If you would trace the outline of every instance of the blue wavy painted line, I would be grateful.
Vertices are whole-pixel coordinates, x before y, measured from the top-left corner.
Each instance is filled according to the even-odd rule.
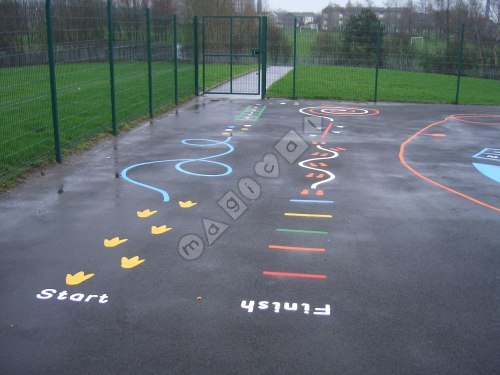
[[[173,162],[177,162],[174,168],[178,171],[189,175],[203,177],[222,177],[231,174],[233,170],[229,165],[221,162],[209,160],[227,155],[233,152],[235,148],[229,143],[232,137],[228,137],[225,141],[221,141],[206,139],[187,139],[180,142],[185,145],[197,147],[207,147],[225,145],[228,149],[222,153],[202,158],[192,159],[188,158],[182,159],[172,159],[146,162],[133,165],[126,168],[121,171],[121,177],[126,181],[131,183],[157,192],[161,194],[164,202],[170,202],[170,196],[166,191],[150,185],[145,184],[128,177],[128,172],[136,168],[143,166],[150,165]],[[225,172],[218,174],[204,174],[191,172],[183,168],[184,165],[190,163],[205,163],[218,165],[224,168]]]

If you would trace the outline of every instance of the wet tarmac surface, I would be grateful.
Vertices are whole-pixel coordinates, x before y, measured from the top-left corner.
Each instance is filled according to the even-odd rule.
[[[0,196],[0,374],[41,373],[159,373],[182,374],[495,373],[499,368],[500,202],[500,111],[499,107],[313,101],[212,99],[208,96],[194,100],[175,112],[100,144],[85,153],[68,157],[64,164],[46,169],[44,176],[34,176],[13,191]]]

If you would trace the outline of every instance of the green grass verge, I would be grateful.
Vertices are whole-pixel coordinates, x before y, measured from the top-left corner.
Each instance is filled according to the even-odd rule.
[[[0,69],[0,147],[0,188],[9,187],[24,173],[31,168],[43,165],[54,159],[54,134],[52,117],[49,80],[49,71],[47,66],[34,66],[32,67],[10,68]],[[61,64],[56,67],[57,92],[60,135],[62,150],[64,154],[80,149],[104,134],[110,134],[112,130],[109,65],[105,63],[82,63],[80,64]],[[148,70],[146,62],[115,63],[116,116],[118,128],[128,127],[149,117],[149,101]],[[174,68],[172,63],[159,62],[152,64],[152,73],[153,111],[155,115],[167,111],[175,106]],[[178,64],[178,96],[181,103],[194,95],[194,66],[190,64]],[[229,70],[227,65],[206,65],[206,85],[210,87],[229,79]],[[251,70],[251,66],[233,65],[233,75],[237,76]],[[200,85],[203,73],[200,69]]]
[[[54,135],[52,116],[48,66],[40,66],[0,69],[0,188],[10,187],[28,170],[54,160]],[[109,67],[107,63],[82,63],[80,64],[61,64],[56,66],[57,93],[61,144],[64,154],[83,148],[90,142],[112,131]],[[122,129],[149,118],[149,96],[147,63],[142,62],[115,63],[116,110],[118,128]],[[152,63],[153,101],[153,114],[163,113],[175,106],[174,66],[170,63]],[[194,66],[190,64],[178,64],[178,95],[181,102],[195,95]],[[222,66],[207,66],[207,85],[215,85],[228,79]],[[234,65],[234,74],[239,75],[251,69],[247,66]]]
[[[375,69],[328,66],[319,66],[298,66],[296,73],[296,96],[302,98],[360,100],[369,101],[374,100],[375,76]],[[378,90],[378,101],[385,101],[441,103],[454,103],[456,95],[457,77],[448,75],[387,70],[381,69],[379,73]],[[465,104],[500,105],[500,81],[466,77],[461,77],[459,104]],[[286,76],[272,85],[267,91],[268,97],[292,97],[293,72],[289,72]]]

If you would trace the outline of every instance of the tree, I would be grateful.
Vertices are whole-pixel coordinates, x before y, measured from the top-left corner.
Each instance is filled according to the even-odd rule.
[[[343,50],[348,54],[350,59],[356,59],[357,64],[362,63],[361,57],[364,57],[365,64],[373,63],[376,54],[377,44],[377,33],[379,32],[380,38],[379,43],[381,44],[383,36],[383,28],[376,14],[370,9],[364,8],[359,15],[352,15],[347,22],[343,35]]]
[[[160,13],[166,14],[170,14],[175,13],[177,9],[176,10],[175,4],[173,0],[152,0],[151,4],[153,12],[154,11]]]
[[[315,56],[325,56],[332,55],[338,50],[338,46],[336,42],[335,33],[326,31],[322,31],[317,33],[314,44],[312,45],[311,50]]]

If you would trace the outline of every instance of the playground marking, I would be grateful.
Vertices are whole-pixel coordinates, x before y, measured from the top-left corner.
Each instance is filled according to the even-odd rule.
[[[301,113],[312,116],[325,118],[333,122],[333,118],[328,116],[350,116],[361,117],[378,115],[380,112],[374,109],[354,107],[330,106],[320,106],[318,107],[307,107],[300,109]]]
[[[190,208],[198,204],[197,202],[193,202],[190,200],[185,202],[181,201],[178,202],[179,206],[179,207],[184,208]]]
[[[333,125],[333,122],[329,124],[326,129],[321,135],[320,138],[323,139],[325,138],[331,129]]]
[[[300,309],[302,309],[304,315],[312,315],[310,316],[318,315],[331,316],[331,308],[329,304],[325,304],[325,307],[319,307],[312,309],[310,304],[306,303],[291,303],[287,302],[281,303],[279,302],[244,300],[241,303],[241,308],[246,310],[249,313],[253,313],[257,303],[257,311],[261,311],[268,310],[272,311],[276,314],[280,314],[281,307],[283,307],[283,311],[290,312],[300,312]],[[309,313],[312,311],[312,314]]]
[[[48,300],[56,296],[56,293],[58,293],[54,301],[70,301],[79,303],[80,302],[90,302],[93,298],[97,299],[98,303],[103,304],[107,303],[109,297],[107,294],[97,295],[90,295],[86,296],[85,294],[81,293],[77,293],[69,294],[66,290],[59,292],[55,289],[43,289],[40,293],[36,295],[36,298],[42,300]]]
[[[161,194],[163,198],[163,202],[170,202],[170,197],[166,190],[165,190],[140,182],[129,177],[128,174],[131,170],[144,166],[176,162],[175,169],[179,172],[193,176],[202,177],[222,177],[231,174],[233,170],[229,165],[221,162],[210,160],[227,155],[234,151],[234,147],[229,143],[231,140],[231,135],[223,141],[219,141],[210,139],[186,139],[181,142],[182,144],[195,147],[210,147],[223,145],[228,148],[225,152],[209,156],[203,158],[191,159],[187,158],[183,159],[171,159],[147,162],[136,164],[128,167],[122,170],[121,175],[124,180],[131,183],[157,192]],[[218,174],[204,174],[191,172],[183,168],[183,166],[192,163],[200,163],[221,166],[226,171]]]
[[[166,226],[167,225],[163,225],[159,227],[155,226],[152,226],[151,229],[151,234],[156,235],[164,234],[165,233],[173,229]]]
[[[482,151],[472,156],[474,158],[493,161],[500,162],[500,149],[496,148],[484,148]]]
[[[305,230],[295,229],[281,228],[277,228],[276,231],[279,232],[295,233],[308,234],[328,235],[330,233],[323,231]]]
[[[93,277],[96,274],[90,273],[92,274],[85,274],[83,270],[73,275],[71,274],[67,274],[66,277],[66,284],[72,286],[78,285]]]
[[[306,165],[308,163],[316,161],[322,161],[336,158],[340,155],[338,152],[326,149],[320,145],[316,145],[317,150],[326,151],[326,153],[322,153],[319,158],[305,159],[297,164],[303,168],[322,173],[315,177],[322,179],[326,173],[329,177],[321,181],[315,183],[311,185],[311,189],[315,190],[318,186],[329,182],[335,180],[335,174],[327,170],[319,168]],[[310,178],[310,173],[306,177]]]
[[[284,216],[295,217],[299,217],[318,218],[332,218],[332,215],[326,214],[316,214],[298,213],[284,213]]]
[[[247,106],[242,112],[235,117],[235,120],[240,121],[246,120],[249,121],[253,121],[255,122],[259,120],[259,119],[265,111],[267,107],[265,106],[257,107],[251,106]]]
[[[419,172],[415,169],[406,161],[405,156],[406,147],[419,136],[426,133],[430,129],[445,123],[451,120],[455,120],[476,125],[500,125],[500,123],[495,123],[480,121],[473,121],[468,119],[473,118],[489,118],[500,119],[500,115],[491,115],[487,114],[483,115],[479,114],[471,114],[465,115],[459,114],[455,114],[446,117],[443,119],[430,124],[416,132],[400,145],[399,159],[403,166],[416,176],[421,179],[435,186],[448,192],[461,197],[493,211],[500,213],[500,207],[493,206],[473,197],[455,190],[428,177]]]
[[[141,264],[146,260],[144,259],[140,259],[139,256],[135,256],[131,258],[123,257],[121,259],[121,267],[125,269],[130,269],[135,267]]]
[[[302,278],[323,279],[327,279],[327,276],[323,274],[315,274],[295,273],[284,272],[270,271],[263,271],[263,275],[266,276],[283,277],[298,278]]]
[[[122,170],[121,175],[124,180],[133,184],[161,193],[165,202],[170,201],[170,196],[165,190],[139,182],[129,177],[127,173],[138,167],[173,162],[177,162],[174,166],[177,171],[189,175],[201,177],[217,177],[232,174],[232,168],[224,163],[212,160],[219,157],[227,155],[233,152],[235,148],[230,144],[232,132],[237,125],[227,125],[224,134],[229,136],[223,141],[208,139],[185,139],[180,142],[185,145],[196,147],[206,147],[225,146],[227,151],[201,158],[171,159],[147,162],[133,165]],[[229,225],[203,218],[203,223],[209,246],[227,229]],[[198,236],[188,235],[181,238],[178,247],[187,253],[182,256],[186,259],[194,259],[202,253],[187,252],[187,249],[196,250],[192,245],[195,241],[203,252],[203,242]],[[191,172],[184,167],[190,163],[201,163],[220,166],[224,168],[224,172],[217,174],[204,174]],[[93,277],[94,273],[85,274],[83,270],[73,275],[66,274],[66,285],[78,285]],[[123,256],[121,260],[121,268],[128,269],[135,268],[146,261],[137,255],[130,258]],[[104,247],[116,247],[128,241],[128,239],[122,239],[115,237],[111,239],[104,239]],[[158,235],[166,233],[173,229],[166,225],[156,226],[152,225],[150,230],[152,235]],[[254,107],[246,115],[247,119],[253,116],[255,122],[267,108]],[[135,211],[138,218],[145,219],[157,214],[157,210],[146,209],[141,211]],[[46,289],[36,296],[40,299],[49,299],[58,291],[51,289]],[[187,201],[178,201],[179,208],[188,209],[199,203],[189,200]],[[252,179],[242,179],[240,183],[244,180],[246,188],[253,192],[251,196],[243,194],[246,198],[254,199],[255,191],[247,180]],[[70,300],[79,302],[85,297],[82,293],[70,295]],[[102,295],[99,303],[107,303],[107,295]],[[241,130],[248,131],[253,125],[245,124]],[[58,300],[66,299],[65,291],[60,293]],[[84,302],[88,302],[92,298],[100,296],[90,294]],[[258,114],[253,115],[258,108]],[[183,240],[188,243],[183,246]],[[231,211],[230,215],[235,218]]]
[[[444,137],[448,136],[446,134],[438,133],[432,133],[428,134],[424,134],[424,135],[434,137]]]
[[[325,252],[325,248],[302,247],[278,245],[269,245],[268,247],[269,249],[280,250],[298,251],[313,252]]]
[[[110,240],[106,239],[104,239],[104,246],[110,248],[118,246],[122,244],[123,243],[128,241],[128,239],[120,239],[119,237],[115,237]]]
[[[332,204],[335,202],[331,200],[315,200],[297,199],[290,199],[290,202],[295,203],[306,203],[325,204]]]
[[[141,211],[137,211],[137,216],[140,218],[147,218],[157,213],[159,211],[152,211],[148,209]]]
[[[473,165],[480,173],[496,182],[500,183],[500,166],[478,163],[473,163]]]

